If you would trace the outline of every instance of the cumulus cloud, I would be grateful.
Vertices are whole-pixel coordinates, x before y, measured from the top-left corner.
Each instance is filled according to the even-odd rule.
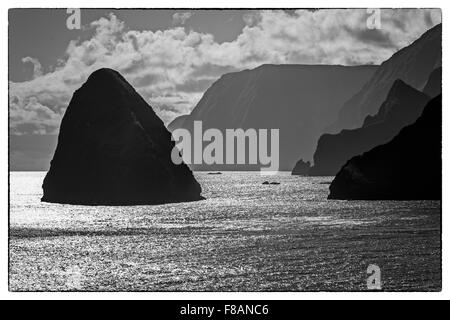
[[[243,15],[243,19],[246,25],[246,26],[250,26],[250,27],[255,25],[258,20],[258,19],[260,16],[261,15],[256,12],[248,12],[250,13],[246,13]]]
[[[41,64],[37,59],[30,57],[25,57],[21,59],[23,63],[31,63],[33,66],[33,78],[36,78],[42,76],[43,72],[42,73],[42,68]]]
[[[21,101],[15,96],[10,103],[10,126],[12,134],[39,134],[56,133],[61,121],[61,114],[38,102],[34,96],[25,101]]]
[[[366,23],[368,16],[366,10],[329,10],[267,11],[255,12],[245,18],[247,22],[241,33],[234,41],[218,43],[211,34],[186,30],[180,23],[187,20],[177,15],[178,25],[166,30],[152,31],[126,30],[125,23],[112,14],[93,22],[90,27],[94,29],[93,37],[84,41],[72,41],[66,51],[66,57],[44,74],[38,60],[28,57],[23,59],[24,63],[33,63],[34,69],[33,79],[18,83],[10,82],[10,128],[12,132],[51,133],[55,131],[73,93],[94,70],[104,67],[112,68],[121,72],[166,123],[179,115],[188,113],[197,103],[205,90],[224,73],[255,67],[265,63],[280,64],[288,63],[307,64],[341,64],[346,65],[369,64],[379,64],[401,48],[409,44],[430,28],[441,21],[440,10],[382,10],[382,30],[368,30]]]
[[[192,12],[184,12],[182,13],[177,13],[173,14],[173,24],[176,25],[184,25],[187,21],[187,20],[191,18],[193,14]]]

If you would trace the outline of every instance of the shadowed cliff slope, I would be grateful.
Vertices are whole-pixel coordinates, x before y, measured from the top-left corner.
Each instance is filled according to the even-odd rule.
[[[343,129],[353,129],[361,126],[366,116],[376,114],[381,105],[393,84],[398,79],[400,79],[417,90],[423,89],[432,71],[441,66],[442,52],[442,25],[440,24],[425,33],[417,40],[407,47],[402,49],[380,65],[373,77],[364,85],[362,89],[344,104],[339,112],[338,120],[332,125],[327,128],[325,132],[332,133],[340,132]]]
[[[429,99],[427,95],[409,86],[400,80],[396,80],[385,101],[381,106],[378,113],[374,116],[367,116],[362,127],[357,129],[349,130],[344,130],[338,134],[333,135],[329,134],[322,135],[319,140],[317,149],[314,155],[314,166],[309,170],[309,174],[313,176],[334,176],[347,161],[354,156],[359,155],[377,146],[389,142],[404,127],[414,122],[421,114],[425,106]]]
[[[423,92],[432,98],[433,98],[442,93],[442,67],[441,67],[434,69],[430,76],[426,85],[424,88]]]
[[[336,118],[339,107],[350,97],[357,92],[376,70],[377,66],[357,66],[353,67],[317,65],[264,65],[257,68],[224,75],[208,89],[190,115],[186,115],[176,119],[168,126],[171,131],[177,128],[185,128],[192,131],[194,121],[199,120],[203,122],[203,129],[216,128],[221,130],[238,128],[271,129],[280,129],[280,158],[281,170],[292,170],[299,158],[311,160],[317,140],[326,125]],[[200,165],[191,167],[202,170],[252,170],[260,167],[244,166]]]
[[[442,199],[442,159],[441,155],[442,127],[442,105],[441,94],[428,103],[419,119],[413,124],[404,128],[393,140],[386,144],[379,146],[360,156],[356,156],[347,162],[337,175],[330,186],[330,192],[329,199],[408,200]]]

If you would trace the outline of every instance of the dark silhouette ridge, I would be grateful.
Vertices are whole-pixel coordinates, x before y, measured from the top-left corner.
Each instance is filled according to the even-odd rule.
[[[386,144],[377,147],[364,154],[350,159],[339,172],[330,186],[330,192],[329,199],[368,200],[438,200],[442,198],[442,163],[441,152],[442,130],[442,107],[441,94],[428,103],[419,119],[413,124],[404,128],[393,140]]]
[[[171,140],[171,135],[153,110],[123,77],[116,71],[109,69],[101,69],[91,74],[82,87],[75,92],[62,120],[57,146],[49,171],[44,180],[43,187],[44,193],[42,201],[60,203],[90,205],[133,205],[156,204],[201,200],[201,188],[186,164],[174,165],[171,159],[171,152],[174,144]]]
[[[190,115],[185,115],[174,120],[169,126],[170,131],[180,128],[188,129],[192,134],[193,122],[197,120],[202,121],[204,130],[215,127],[225,133],[225,129],[249,128],[260,129],[280,129],[280,170],[291,170],[299,158],[311,161],[317,140],[323,132],[324,127],[337,117],[338,107],[358,91],[373,74],[378,66],[351,66],[303,65],[263,65],[255,69],[225,74],[208,89]],[[234,170],[260,170],[260,165],[205,165],[190,165],[195,170],[217,171]]]
[[[414,122],[421,114],[426,104],[429,100],[428,96],[407,85],[402,80],[397,80],[393,85],[385,101],[381,106],[378,113],[374,116],[367,116],[365,120],[362,128],[350,130],[344,130],[338,134],[324,134],[319,140],[317,149],[314,155],[314,165],[309,171],[309,175],[314,176],[334,176],[347,161],[354,156],[359,155],[377,146],[389,142],[404,127]]]
[[[397,52],[390,58],[381,64],[371,79],[364,85],[362,89],[343,105],[339,112],[338,120],[326,129],[325,132],[330,133],[335,133],[339,132],[343,129],[350,129],[357,128],[361,126],[366,116],[376,114],[380,106],[393,84],[397,79],[401,79],[417,90],[423,89],[432,71],[441,66],[442,52],[442,25],[439,24],[426,32],[417,40],[410,45]]]
[[[300,159],[296,164],[292,172],[292,176],[293,175],[307,176],[311,166],[310,162],[306,162],[302,159]]]
[[[442,93],[442,67],[438,67],[440,68],[437,68],[432,72],[426,85],[424,88],[423,92],[429,96],[429,97],[433,98]]]

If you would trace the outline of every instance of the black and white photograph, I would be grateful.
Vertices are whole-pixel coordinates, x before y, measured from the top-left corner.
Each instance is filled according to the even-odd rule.
[[[165,292],[190,293],[418,292],[437,293],[443,289],[442,164],[443,119],[442,93],[443,11],[440,7],[378,8],[138,8],[113,7],[109,8],[8,8],[8,225],[7,290],[11,293]]]

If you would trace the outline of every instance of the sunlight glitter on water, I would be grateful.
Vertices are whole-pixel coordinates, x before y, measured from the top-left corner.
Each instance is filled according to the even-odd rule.
[[[75,206],[41,203],[43,172],[11,172],[10,177],[11,206],[10,211],[10,290],[71,290],[70,284],[75,276],[66,270],[77,270],[75,277],[81,290],[229,291],[365,290],[366,267],[371,263],[377,263],[383,269],[385,290],[438,290],[441,286],[440,263],[440,201],[327,201],[329,177],[296,177],[284,172],[270,179],[282,184],[267,186],[261,183],[268,179],[257,172],[225,172],[221,175],[195,174],[203,189],[205,201],[154,206],[108,207]]]

